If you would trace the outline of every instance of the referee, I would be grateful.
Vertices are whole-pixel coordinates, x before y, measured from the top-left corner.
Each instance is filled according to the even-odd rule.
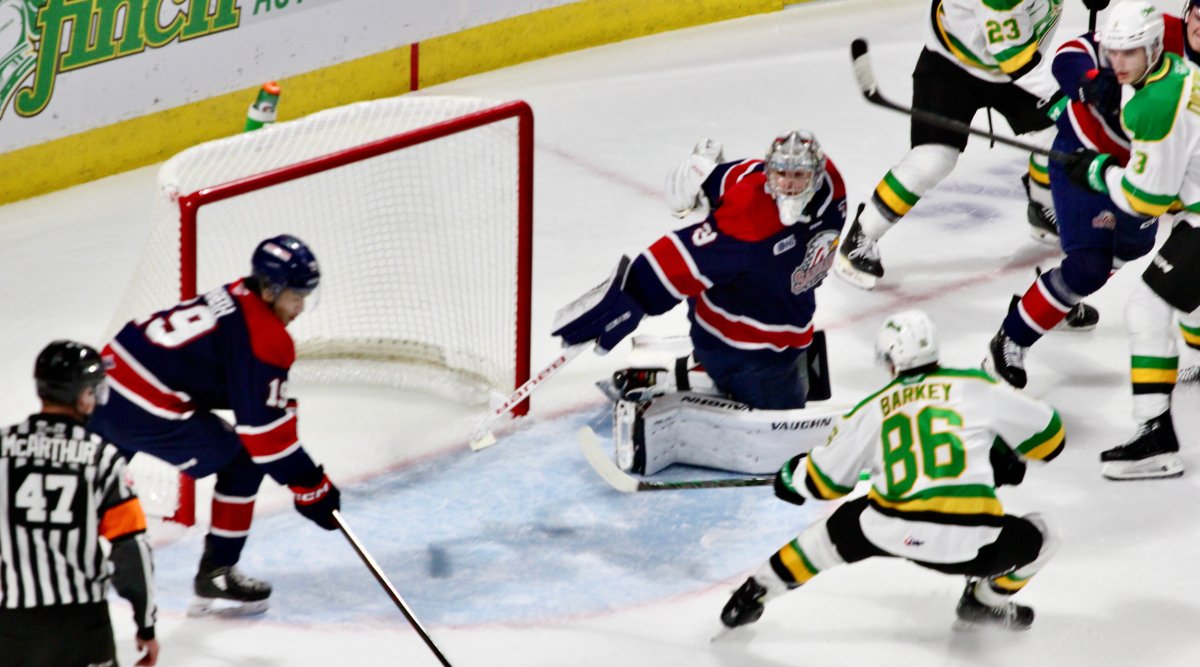
[[[151,550],[143,535],[147,524],[139,502],[124,480],[126,462],[114,445],[89,432],[84,425],[105,389],[105,371],[97,350],[72,341],[53,341],[39,354],[33,371],[43,410],[0,434],[0,667],[116,667],[116,654],[106,595],[110,578],[117,592],[132,603],[137,629],[137,647],[143,654],[137,665],[155,666],[159,650],[154,628],[156,610],[153,599]]]

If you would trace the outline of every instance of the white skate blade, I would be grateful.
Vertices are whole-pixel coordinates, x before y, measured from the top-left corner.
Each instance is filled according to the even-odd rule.
[[[867,273],[858,270],[853,267],[846,258],[839,253],[835,261],[833,269],[833,273],[849,284],[857,288],[865,290],[871,290],[876,286],[877,278]]]
[[[187,609],[186,616],[191,617],[212,617],[237,618],[264,614],[269,608],[269,600],[242,602],[214,598],[194,597]]]
[[[1178,455],[1174,453],[1158,455],[1135,461],[1115,461],[1105,462],[1102,467],[1102,476],[1108,479],[1118,481],[1173,478],[1182,476],[1184,472],[1182,461]]]

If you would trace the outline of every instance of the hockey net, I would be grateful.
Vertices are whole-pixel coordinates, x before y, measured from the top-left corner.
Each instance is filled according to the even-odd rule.
[[[532,202],[532,114],[526,103],[452,97],[406,96],[337,108],[261,130],[196,146],[169,159],[160,169],[154,223],[133,282],[119,306],[110,333],[129,322],[246,275],[253,247],[262,239],[282,233],[294,234],[313,248],[323,274],[316,304],[289,326],[299,353],[291,377],[303,381],[366,383],[433,392],[455,401],[478,403],[509,392],[528,378]],[[133,481],[149,513],[191,524],[194,510],[190,479],[155,459],[139,455],[131,464]]]

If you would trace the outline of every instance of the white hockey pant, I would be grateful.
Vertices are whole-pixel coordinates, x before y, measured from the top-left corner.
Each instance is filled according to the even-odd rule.
[[[825,442],[843,409],[833,407],[784,410],[753,410],[744,404],[730,399],[691,392],[678,392],[655,399],[643,413],[643,439],[645,458],[645,474],[653,474],[674,463],[680,463],[751,474],[775,473],[787,460]]]
[[[952,171],[960,154],[956,148],[940,144],[925,144],[913,148],[888,172],[910,193],[919,198],[947,177]],[[881,239],[894,225],[877,206],[868,204],[859,220],[865,235],[875,240]]]

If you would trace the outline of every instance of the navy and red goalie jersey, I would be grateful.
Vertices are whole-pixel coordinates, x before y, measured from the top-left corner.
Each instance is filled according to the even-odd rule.
[[[812,339],[815,305],[814,288],[821,283],[832,264],[846,213],[845,186],[833,163],[829,161],[817,189],[798,223],[786,227],[780,220],[775,200],[766,192],[764,168],[761,160],[745,160],[718,165],[701,186],[713,209],[709,216],[702,222],[669,233],[655,242],[634,261],[624,288],[648,314],[662,314],[682,300],[688,300],[692,342],[698,347],[768,353],[807,348]]]
[[[295,344],[284,326],[265,302],[238,281],[126,325],[104,351],[110,387],[151,415],[170,420],[183,420],[197,411],[233,410],[238,436],[254,462],[282,484],[316,468],[298,440],[295,402],[287,398],[288,373],[295,359]]]

